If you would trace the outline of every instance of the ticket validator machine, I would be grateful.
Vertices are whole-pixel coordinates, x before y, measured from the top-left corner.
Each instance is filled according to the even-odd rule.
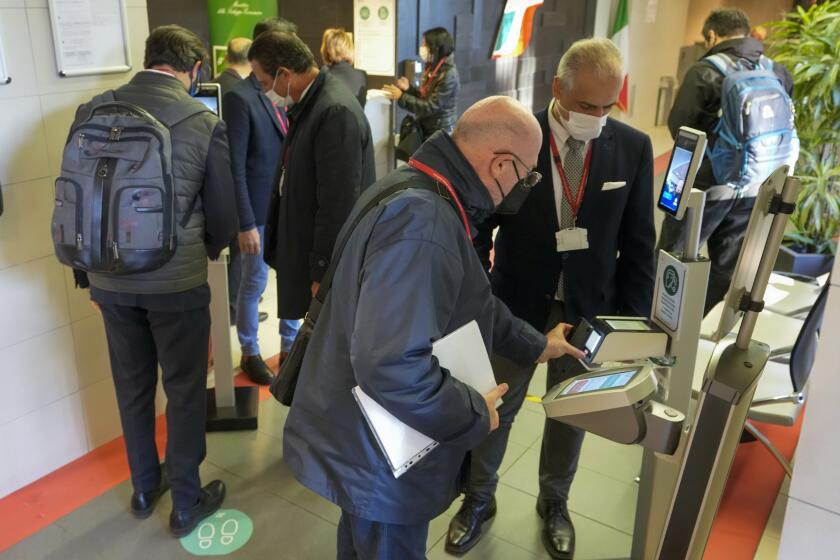
[[[550,388],[542,402],[548,416],[621,443],[639,443],[646,448],[642,466],[632,557],[647,559],[701,558],[759,376],[769,354],[765,346],[750,339],[785,226],[799,187],[798,180],[787,177],[787,167],[780,168],[761,186],[740,261],[740,277],[750,279],[739,298],[729,297],[745,315],[739,335],[720,341],[708,368],[695,415],[691,413],[691,386],[710,264],[699,257],[699,236],[704,194],[692,190],[686,201],[681,200],[683,187],[692,184],[696,167],[689,163],[684,175],[679,168],[694,158],[678,153],[681,149],[702,157],[705,136],[684,128],[678,137],[658,204],[659,208],[687,221],[688,241],[680,254],[660,252],[653,309],[650,318],[599,317],[577,326],[569,341],[586,352],[583,365],[592,370]],[[662,358],[619,368],[605,362],[637,360],[658,356]]]

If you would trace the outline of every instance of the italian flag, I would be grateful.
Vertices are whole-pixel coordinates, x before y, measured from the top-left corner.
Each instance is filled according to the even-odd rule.
[[[507,0],[505,6],[501,23],[492,55],[492,60],[507,57],[518,57],[526,50],[532,33],[534,16],[537,9],[543,4],[543,0]]]
[[[617,46],[623,57],[625,72],[623,84],[617,103],[618,108],[624,112],[628,112],[629,102],[629,75],[626,70],[629,68],[630,42],[629,37],[628,0],[619,0],[619,4],[616,13],[611,39]]]

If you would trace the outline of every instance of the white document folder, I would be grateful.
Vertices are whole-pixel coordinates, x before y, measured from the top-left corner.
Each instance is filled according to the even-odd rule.
[[[399,477],[437,446],[437,442],[398,420],[357,386],[352,391],[395,477]],[[496,386],[488,354],[476,322],[472,321],[433,343],[433,354],[438,360],[441,367],[446,369],[458,380],[469,385],[482,394],[486,393]]]

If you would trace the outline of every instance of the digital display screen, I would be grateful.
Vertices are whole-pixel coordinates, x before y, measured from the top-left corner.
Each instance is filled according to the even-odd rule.
[[[660,195],[659,206],[673,214],[677,213],[683,192],[687,174],[689,169],[693,152],[678,145],[674,149],[669,167],[666,173],[665,181]]]
[[[569,395],[622,387],[628,384],[632,379],[638,370],[627,370],[629,371],[618,372],[606,375],[591,377],[572,382],[562,391],[561,395]]]
[[[650,331],[651,327],[643,321],[637,320],[606,320],[605,323],[615,330],[628,331]]]
[[[218,98],[215,93],[216,92],[210,93],[202,92],[196,95],[195,99],[201,102],[211,110],[214,114],[219,115]]]

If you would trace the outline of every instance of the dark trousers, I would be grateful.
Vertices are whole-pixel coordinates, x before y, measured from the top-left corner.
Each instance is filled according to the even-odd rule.
[[[208,345],[210,326],[209,308],[205,306],[194,310],[174,312],[151,311],[144,308],[105,304],[101,308],[106,330],[111,366],[134,489],[141,492],[157,489],[161,474],[158,452],[155,441],[155,398],[158,362],[161,366],[163,387],[167,397],[166,415],[167,429],[166,463],[170,482],[174,509],[179,510],[187,509],[196,503],[200,490],[199,466],[205,456],[206,389]]]
[[[429,523],[414,525],[400,525],[366,520],[342,511],[337,531],[337,560],[391,560],[395,559],[406,560],[424,560],[425,554]]]
[[[707,243],[711,266],[704,313],[708,313],[713,307],[725,297],[731,281],[755,201],[755,197],[724,200],[707,200],[704,209],[700,243]],[[657,248],[668,251],[681,250],[684,245],[688,232],[681,222],[666,214]]]
[[[510,388],[498,410],[500,418],[499,428],[490,434],[479,447],[472,451],[470,482],[470,496],[488,501],[495,493],[498,482],[498,471],[503,459],[513,422],[524,401],[536,365],[521,366],[494,354],[491,360],[497,383],[507,382]],[[546,419],[541,450],[539,472],[541,498],[564,501],[568,499],[569,491],[577,468],[584,432],[578,428],[554,420]],[[548,362],[547,389],[562,381],[578,374],[574,361],[564,357]],[[563,303],[554,302],[546,329],[551,330],[564,320]]]

